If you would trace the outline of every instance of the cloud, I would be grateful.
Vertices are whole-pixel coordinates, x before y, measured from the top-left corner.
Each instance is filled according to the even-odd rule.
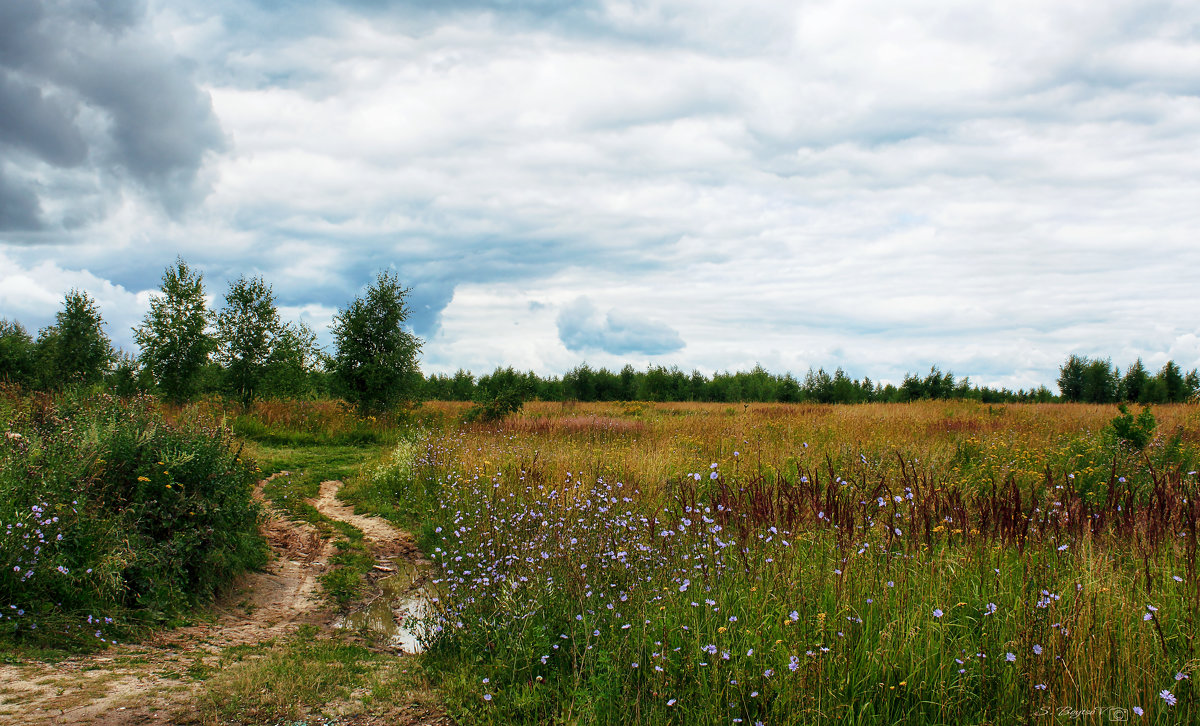
[[[207,155],[224,147],[225,139],[206,92],[194,81],[193,71],[147,23],[145,4],[137,1],[81,0],[10,0],[0,5],[0,156],[22,172],[8,177],[7,203],[0,207],[0,228],[15,229],[46,225],[71,225],[81,212],[55,192],[73,191],[76,196],[94,196],[102,187],[113,186],[151,198],[176,217],[208,193],[207,182],[200,172]],[[79,195],[79,186],[92,186],[92,194]],[[82,213],[84,217],[94,217],[94,209]]]
[[[41,227],[41,211],[39,201],[35,193],[27,187],[10,181],[6,174],[3,165],[0,165],[0,232],[15,230],[33,230]]]
[[[617,355],[639,354],[660,355],[679,351],[685,347],[685,343],[677,331],[664,323],[617,310],[609,310],[607,314],[602,315],[587,297],[581,297],[562,308],[557,319],[557,327],[560,340],[567,349],[574,352],[596,351]]]
[[[412,327],[427,340],[424,361],[440,371],[511,364],[559,374],[586,356],[596,365],[667,363],[708,371],[764,365],[801,374],[812,364],[893,380],[935,364],[983,383],[1024,386],[1053,381],[1058,363],[1074,352],[1122,361],[1174,354],[1185,369],[1200,364],[1194,315],[1200,295],[1188,272],[1200,266],[1200,170],[1191,151],[1200,145],[1200,6],[1162,0],[1101,0],[1097,3],[983,2],[966,9],[921,1],[843,0],[821,3],[697,0],[414,0],[391,2],[313,0],[102,2],[8,0],[0,9],[0,250],[29,272],[47,263],[131,290],[156,289],[163,268],[178,254],[204,273],[211,292],[243,273],[264,275],[288,310],[308,310],[314,325],[351,300],[383,269],[395,270],[411,291]],[[32,315],[11,295],[0,301],[0,316]]]

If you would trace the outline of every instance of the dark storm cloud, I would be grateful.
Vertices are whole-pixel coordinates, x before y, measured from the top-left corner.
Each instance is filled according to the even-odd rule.
[[[678,351],[686,345],[677,331],[661,322],[614,310],[603,316],[585,296],[564,307],[557,319],[559,338],[567,349],[573,352],[599,351],[615,355],[641,354],[648,355],[658,355]]]
[[[75,110],[61,100],[49,97],[37,86],[20,80],[11,73],[0,71],[0,143],[31,153],[49,164],[62,167],[76,166],[86,159],[88,151],[83,135],[77,125]]]
[[[40,204],[35,194],[27,188],[13,183],[7,178],[2,167],[0,167],[0,231],[20,231],[37,229],[41,226],[40,211]]]
[[[88,176],[100,175],[103,185],[132,183],[176,215],[206,192],[197,176],[206,154],[223,147],[223,136],[207,93],[196,86],[190,67],[144,29],[145,5],[137,1],[63,0],[52,2],[8,0],[0,5],[0,158],[27,170],[27,174],[9,177],[3,224],[12,228],[16,220],[13,202],[45,194],[45,186],[15,180],[39,175],[38,161],[58,170],[75,169]]]

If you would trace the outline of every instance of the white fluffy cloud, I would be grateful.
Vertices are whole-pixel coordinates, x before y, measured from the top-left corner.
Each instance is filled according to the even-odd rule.
[[[214,295],[239,274],[264,274],[289,313],[319,325],[384,268],[394,268],[413,289],[414,325],[426,338],[425,367],[440,371],[508,365],[559,373],[584,357],[601,365],[664,363],[708,371],[762,364],[777,370],[842,365],[853,374],[894,380],[935,363],[981,382],[1014,386],[1052,383],[1057,365],[1071,352],[1200,365],[1195,314],[1200,295],[1187,274],[1198,265],[1200,104],[1194,81],[1200,71],[1200,8],[1163,1],[941,3],[840,0],[834,3],[627,1],[493,3],[482,0],[378,6],[364,3],[218,4],[215,11],[164,0],[125,20],[145,47],[177,54],[171,64],[210,101],[223,146],[208,127],[179,126],[179,142],[205,195],[186,212],[162,211],[160,198],[135,186],[98,198],[95,185],[39,191],[41,220],[66,219],[53,210],[91,208],[77,223],[0,234],[13,291],[0,295],[0,315],[44,325],[57,287],[24,288],[23,275],[47,265],[65,275],[89,270],[97,289],[149,290],[177,253],[203,271]],[[36,177],[34,160],[0,155],[0,185]],[[136,302],[111,295],[109,318],[137,319]],[[584,296],[597,314],[577,315]]]

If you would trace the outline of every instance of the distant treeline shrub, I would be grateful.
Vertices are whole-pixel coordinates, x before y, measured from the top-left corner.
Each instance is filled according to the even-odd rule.
[[[968,378],[956,379],[952,372],[943,372],[935,366],[924,376],[908,374],[899,386],[874,382],[868,377],[855,380],[838,367],[832,375],[823,369],[809,370],[801,382],[789,373],[775,374],[758,365],[748,372],[721,372],[708,376],[697,370],[687,373],[677,367],[652,366],[641,372],[626,364],[618,373],[583,363],[561,376],[540,377],[536,373],[515,371],[511,366],[477,377],[461,369],[453,375],[432,374],[424,379],[423,396],[426,400],[493,400],[497,391],[515,391],[521,398],[548,401],[622,401],[836,403],[898,402],[935,399],[966,399],[992,403],[1028,401],[1045,402],[1054,400],[1054,395],[1044,387],[1015,391],[974,386]]]
[[[17,396],[10,393],[0,397],[0,609],[0,637],[55,639],[82,633],[94,638],[108,637],[114,627],[170,619],[207,599],[239,572],[265,564],[266,548],[258,529],[260,508],[251,496],[256,475],[253,465],[240,459],[230,431],[201,420],[166,421],[151,398]]]

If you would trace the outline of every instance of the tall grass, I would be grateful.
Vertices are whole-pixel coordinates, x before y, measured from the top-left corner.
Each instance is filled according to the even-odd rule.
[[[938,403],[912,406],[535,406],[499,427],[471,427],[427,438],[420,451],[399,452],[396,477],[377,474],[397,510],[424,522],[425,544],[438,565],[439,609],[429,624],[427,661],[459,715],[474,722],[519,723],[554,719],[583,723],[820,723],[1010,723],[1090,711],[1093,721],[1112,713],[1166,723],[1195,720],[1200,714],[1192,690],[1195,625],[1200,606],[1196,566],[1196,406],[1158,409],[1159,432],[1146,451],[1134,451],[1105,432],[1114,408],[1082,406],[1007,406]]]
[[[259,508],[251,497],[255,476],[253,464],[239,458],[239,449],[230,432],[203,418],[182,418],[173,424],[162,418],[152,398],[118,399],[108,396],[20,397],[6,394],[0,409],[0,600],[3,637],[64,643],[85,637],[106,640],[124,628],[168,621],[208,598],[238,572],[266,563],[266,547],[258,531]]]

